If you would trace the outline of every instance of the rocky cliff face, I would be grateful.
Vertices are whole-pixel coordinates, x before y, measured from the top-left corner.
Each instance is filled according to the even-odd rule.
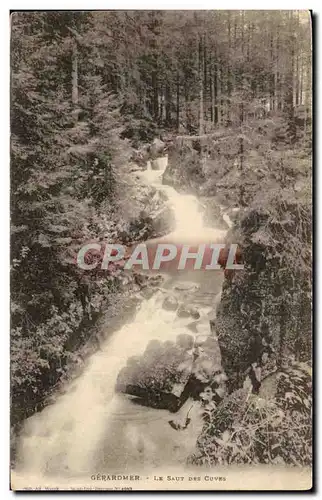
[[[169,146],[168,155],[168,166],[163,175],[163,183],[172,186],[180,192],[183,189],[194,192],[199,190],[199,186],[203,184],[205,180],[200,162],[200,155],[197,148],[196,150],[190,140],[181,144],[174,143]]]
[[[310,257],[310,231],[308,206],[303,203],[291,203],[286,200],[275,200],[265,209],[255,208],[244,213],[235,231],[243,252],[246,268],[242,271],[236,271],[232,280],[226,280],[223,287],[222,299],[217,316],[211,326],[218,336],[225,370],[229,378],[229,385],[231,390],[241,387],[250,366],[255,363],[262,371],[261,378],[265,378],[270,373],[289,364],[291,360],[306,361],[311,358]]]

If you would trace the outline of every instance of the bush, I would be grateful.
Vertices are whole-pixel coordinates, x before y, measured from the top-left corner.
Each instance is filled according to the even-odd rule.
[[[307,365],[296,364],[286,372],[281,372],[275,375],[277,388],[273,397],[267,399],[263,397],[251,394],[248,389],[241,389],[234,392],[215,409],[211,403],[206,407],[204,414],[205,424],[197,443],[198,452],[189,458],[189,462],[198,465],[265,464],[287,464],[299,466],[306,466],[312,463],[312,452],[311,407],[312,403],[311,386],[311,376]],[[273,384],[273,380],[266,379],[269,384]]]

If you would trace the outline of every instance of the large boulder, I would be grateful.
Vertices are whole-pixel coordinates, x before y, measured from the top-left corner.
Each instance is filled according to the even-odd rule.
[[[210,324],[209,320],[205,319],[201,319],[203,320],[198,321],[196,325],[196,329],[199,335],[211,335],[211,331]]]
[[[157,340],[150,341],[142,357],[134,357],[129,359],[127,365],[119,374],[116,386],[117,391],[134,396],[133,402],[142,405],[176,412],[188,399],[201,400],[208,396],[203,393],[209,389],[215,402],[218,404],[224,396],[226,389],[226,377],[222,369],[218,342],[214,339],[208,337],[197,343],[195,336],[185,333],[177,336],[176,342],[161,342]]]
[[[162,305],[163,309],[170,311],[176,311],[178,307],[178,300],[173,296],[169,296],[165,298]]]
[[[174,230],[175,226],[175,218],[173,210],[166,206],[156,212],[152,217],[153,234],[156,236],[160,236],[169,233]]]
[[[177,338],[176,342],[179,347],[187,351],[189,351],[193,348],[194,344],[194,337],[189,334],[181,334],[177,336]]]
[[[200,160],[200,153],[192,146],[190,139],[189,141],[180,144],[180,142],[172,145],[169,149],[169,162],[162,179],[163,184],[172,185],[178,190],[181,191],[185,190],[194,191],[205,181]]]
[[[200,314],[196,308],[187,305],[181,304],[177,311],[177,316],[180,318],[188,318],[190,317],[194,319],[198,319],[200,318]]]
[[[162,409],[168,409],[171,411],[176,411],[179,405],[179,399],[188,381],[191,374],[193,363],[193,337],[187,334],[179,335],[176,342],[167,341],[162,343],[157,340],[150,341],[144,353],[141,357],[133,357],[129,359],[127,365],[119,374],[116,385],[116,390],[136,397],[134,401],[142,405]]]
[[[179,282],[175,284],[174,289],[180,291],[193,291],[198,289],[199,287],[200,286],[196,283],[186,281],[188,282]]]
[[[155,138],[152,143],[149,149],[149,152],[152,159],[154,159],[163,154],[164,152],[165,147],[165,143],[159,139],[157,138]]]

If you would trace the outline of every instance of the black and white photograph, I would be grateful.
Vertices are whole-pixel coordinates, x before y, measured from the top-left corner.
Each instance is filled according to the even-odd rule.
[[[23,10],[10,12],[10,488],[15,491],[77,490],[94,491],[309,491],[312,487],[312,231],[312,10]]]

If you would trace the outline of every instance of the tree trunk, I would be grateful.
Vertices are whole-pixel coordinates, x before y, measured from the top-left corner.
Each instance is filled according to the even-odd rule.
[[[202,136],[204,132],[204,103],[203,98],[204,100],[203,91],[203,54],[202,39],[203,38],[199,37],[199,49],[198,51],[199,55],[198,68],[199,90],[199,135]]]
[[[217,124],[218,124],[218,72],[217,67],[218,69],[217,62],[216,60],[214,73],[213,77],[213,81],[214,89],[213,88],[214,96],[214,123]]]
[[[275,82],[275,76],[276,74],[274,70],[274,36],[272,31],[270,41],[270,76],[269,95],[270,109],[274,111],[275,105],[275,91],[276,87]]]
[[[220,100],[217,101],[220,102],[219,119],[220,123],[223,124],[224,120],[224,116],[225,112],[224,107],[224,95],[223,97],[224,91],[224,74],[223,63],[221,59],[220,64],[220,71],[218,71],[219,78],[220,82]]]
[[[176,89],[176,127],[178,132],[179,132],[180,124],[180,85],[179,72],[177,72]]]
[[[281,70],[279,62],[280,44],[279,36],[277,33],[276,42],[276,56],[277,60],[276,63],[275,84],[275,101],[276,99],[275,108],[277,110],[281,110],[282,108],[282,85],[281,74]]]
[[[243,57],[244,57],[245,47],[245,12],[243,11],[241,11],[241,21],[242,25],[241,34],[241,52]]]
[[[168,84],[166,85],[165,94],[165,122],[166,126],[170,126],[171,124],[171,89],[170,84]]]
[[[290,43],[289,63],[285,77],[285,86],[284,109],[287,116],[288,124],[287,135],[290,142],[294,143],[296,139],[296,127],[294,117],[294,72],[295,38],[293,33],[291,32],[289,43]],[[293,25],[293,13],[291,10],[289,13],[289,26],[292,31]]]
[[[234,41],[233,46],[235,50],[237,44],[237,42],[236,44],[237,38],[237,20],[236,13],[234,13]]]
[[[215,80],[215,76],[214,72],[211,73],[210,84],[211,103],[211,122],[214,123],[215,123]]]
[[[301,54],[302,57],[300,58],[301,62],[300,67],[300,93],[299,97],[300,105],[304,104],[303,103],[303,70],[304,72],[303,63],[303,55]]]
[[[206,41],[206,37],[204,37],[203,57],[203,70],[204,76],[203,74],[204,91],[203,100],[207,102],[207,85],[208,81],[207,66],[207,52],[206,45],[207,45]],[[207,121],[208,115],[208,109],[207,104],[204,110],[204,116]]]
[[[242,172],[244,167],[244,140],[242,136],[241,136],[239,140],[239,168],[240,172]],[[239,116],[240,126],[241,128],[244,120],[244,105],[242,101],[240,105]],[[239,194],[239,201],[242,206],[244,202],[243,197],[244,191],[243,186],[241,183]]]
[[[189,133],[192,131],[192,123],[191,116],[189,99],[188,82],[188,77],[186,73],[184,80],[184,90],[185,108],[185,112],[186,128]]]
[[[296,50],[296,63],[295,76],[296,82],[295,80],[296,90],[296,106],[300,106],[300,52],[301,54],[299,40],[297,37]],[[297,17],[297,22],[296,31],[298,32],[300,27],[300,23],[299,12],[298,10]]]
[[[231,54],[231,11],[228,11],[228,49],[227,70],[227,115],[226,126],[229,126],[231,122],[230,118],[231,114],[230,110],[231,106],[232,83],[232,79],[231,60],[230,62]]]
[[[283,301],[280,306],[279,315],[279,322],[280,328],[278,357],[277,362],[278,367],[281,368],[285,359],[286,351],[286,340],[287,316],[287,309]]]
[[[73,113],[74,119],[77,123],[78,119],[78,103],[79,99],[78,88],[78,51],[77,42],[74,38],[73,42],[72,57],[72,97]]]
[[[161,87],[158,98],[158,121],[161,126],[163,120],[164,104],[164,89]]]
[[[295,76],[296,94],[296,106],[299,106],[300,102],[300,75],[299,60],[299,56],[297,53],[296,60],[296,72]]]
[[[152,72],[152,91],[153,95],[152,100],[152,104],[153,116],[156,121],[158,120],[158,107],[159,109],[158,102],[158,91],[157,72],[155,68]]]

